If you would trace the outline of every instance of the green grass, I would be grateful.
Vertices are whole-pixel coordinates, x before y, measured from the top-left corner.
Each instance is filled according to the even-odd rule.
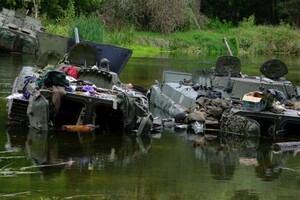
[[[223,54],[227,52],[226,46],[224,45],[223,38],[226,37],[229,44],[234,55],[250,55],[263,54],[267,55],[278,54],[300,54],[300,32],[287,25],[271,26],[257,26],[253,25],[253,19],[246,20],[240,23],[239,27],[234,27],[225,23],[222,27],[222,23],[211,23],[201,30],[193,30],[185,32],[177,32],[167,35],[157,33],[136,31],[134,27],[131,26],[122,30],[114,31],[107,30],[99,17],[93,16],[88,17],[80,17],[76,20],[70,22],[70,18],[56,22],[44,20],[44,22],[47,32],[55,34],[73,37],[73,32],[74,26],[78,27],[81,39],[93,41],[111,45],[115,45],[127,48],[131,48],[134,52],[134,56],[157,55],[161,53],[169,53],[206,54]]]
[[[76,21],[74,25],[78,28],[79,32],[80,38],[91,41],[102,43],[104,38],[103,39],[104,33],[104,28],[102,23],[99,19],[99,18],[93,15],[88,17],[84,16],[80,16]],[[69,35],[73,36],[74,34],[73,27],[69,27]]]

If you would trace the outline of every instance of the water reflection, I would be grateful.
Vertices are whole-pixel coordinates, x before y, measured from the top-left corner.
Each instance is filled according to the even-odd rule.
[[[25,175],[17,175],[13,178],[0,177],[1,189],[1,194],[19,193],[28,191],[28,199],[61,199],[65,197],[84,197],[84,195],[96,195],[101,199],[244,199],[297,199],[299,195],[300,183],[299,154],[297,150],[274,151],[274,143],[285,141],[265,141],[257,138],[249,139],[234,137],[217,138],[213,136],[205,135],[204,136],[191,134],[183,130],[166,130],[150,137],[138,138],[134,136],[110,132],[106,134],[99,132],[92,134],[61,132],[38,133],[34,131],[15,126],[6,128],[5,96],[10,93],[14,79],[21,66],[32,61],[13,56],[9,57],[1,55],[0,64],[1,77],[0,88],[3,98],[1,102],[1,135],[2,157],[12,157],[17,154],[26,158],[0,159],[2,171],[10,167],[17,170],[24,167],[31,167],[24,171],[32,171],[36,170],[39,174]],[[155,80],[160,78],[164,67],[174,68],[181,70],[185,63],[184,61],[177,62],[173,60],[143,59],[131,58],[128,64],[122,73],[122,81],[128,82],[148,88]],[[258,68],[266,59],[258,60],[252,58],[248,60],[242,59],[243,65],[249,66],[250,74],[256,74]],[[293,60],[288,79],[294,77],[295,81],[299,82],[298,70],[299,62]],[[199,67],[199,63],[190,63],[186,71],[191,71]],[[201,58],[194,58],[194,60],[204,60]],[[215,57],[207,60],[215,61]],[[300,139],[294,138],[296,142]]]
[[[209,163],[210,170],[212,178],[218,180],[229,180],[233,178],[235,170],[239,164],[241,158],[245,155],[252,158],[255,156],[256,150],[259,144],[259,140],[256,138],[248,138],[246,139],[239,136],[232,136],[220,137],[216,138],[209,135],[203,135],[201,136],[193,134],[189,134],[188,140],[191,141],[195,149],[195,154],[196,158],[204,160]]]
[[[293,173],[297,172],[297,170],[296,169],[288,168],[285,166],[286,162],[289,157],[296,157],[297,155],[300,151],[300,142],[292,142],[286,141],[288,142],[282,142],[272,143],[268,141],[263,144],[265,145],[260,145],[258,150],[257,157],[258,164],[255,168],[256,175],[265,181],[271,181],[274,179],[278,179],[283,170],[289,171]]]
[[[282,170],[282,165],[284,162],[284,156],[280,157],[274,153],[271,149],[272,143],[266,142],[263,146],[261,145],[258,150],[257,153],[257,160],[258,164],[255,168],[256,175],[263,180],[267,180],[266,181],[278,178]]]
[[[210,135],[198,135],[191,133],[184,134],[183,132],[178,132],[178,134],[185,138],[193,145],[195,153],[195,158],[206,161],[209,165],[211,176],[213,179],[220,180],[230,180],[234,178],[234,174],[237,168],[241,166],[253,166],[257,177],[264,181],[271,181],[275,179],[278,179],[283,169],[295,172],[298,171],[295,169],[290,169],[285,167],[285,164],[288,157],[292,156],[296,156],[299,151],[300,153],[300,142],[276,142],[268,140],[261,140],[261,138],[246,138],[235,135],[229,135],[223,136],[221,133],[219,137],[217,137]],[[275,150],[274,147],[282,144],[285,145],[280,151]]]
[[[41,131],[31,128],[25,130],[20,128],[9,127],[7,131],[7,136],[6,149],[24,149],[27,156],[32,162],[35,165],[27,167],[23,167],[22,170],[36,168],[40,170],[44,176],[52,177],[59,174],[63,171],[70,173],[72,171],[86,172],[96,170],[101,170],[112,165],[118,165],[125,166],[132,162],[140,156],[148,153],[151,149],[152,139],[150,135],[138,136],[126,134],[104,134],[101,132],[86,133],[78,132],[74,133],[61,131],[59,132],[53,132]]]
[[[232,200],[259,200],[259,196],[255,191],[246,189],[247,190],[239,190],[235,191],[233,197],[229,198]]]
[[[7,150],[19,151],[19,155],[23,150],[27,158],[32,164],[26,164],[20,167],[23,172],[38,171],[45,185],[38,186],[44,195],[49,192],[47,184],[54,184],[58,181],[65,186],[62,188],[64,196],[68,196],[88,194],[97,194],[98,188],[102,188],[102,196],[106,190],[111,194],[107,197],[125,197],[124,188],[130,189],[134,184],[139,194],[131,193],[126,197],[133,197],[149,195],[160,196],[159,194],[168,194],[172,196],[174,191],[183,190],[176,197],[181,198],[191,198],[195,192],[200,196],[207,191],[218,191],[208,199],[223,199],[217,194],[224,192],[222,184],[227,183],[230,190],[227,197],[233,199],[261,196],[260,187],[253,186],[261,180],[273,181],[280,180],[281,175],[285,178],[284,172],[294,173],[293,177],[299,177],[296,165],[292,166],[287,159],[295,158],[300,148],[278,148],[274,149],[275,141],[264,141],[257,138],[243,138],[239,136],[231,135],[217,137],[209,134],[197,135],[189,132],[184,129],[175,129],[165,130],[161,133],[150,136],[138,137],[132,135],[115,133],[105,134],[100,131],[93,134],[74,132],[42,132],[31,129],[23,129],[10,126],[7,130],[7,139],[6,144]],[[43,183],[36,175],[32,175],[30,181],[33,185],[27,190],[35,190],[36,184]],[[244,181],[250,181],[252,186],[240,187]],[[111,192],[117,190],[122,196],[114,196]],[[245,174],[240,172],[247,169]],[[130,181],[129,185],[125,184]]]

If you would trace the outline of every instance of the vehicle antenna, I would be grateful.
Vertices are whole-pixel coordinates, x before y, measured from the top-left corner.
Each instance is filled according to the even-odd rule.
[[[228,52],[229,52],[230,56],[233,56],[231,49],[227,41],[226,37],[223,38],[225,39],[223,39],[227,48]]]
[[[78,29],[76,26],[74,29],[75,41],[75,43],[78,44],[80,42]]]

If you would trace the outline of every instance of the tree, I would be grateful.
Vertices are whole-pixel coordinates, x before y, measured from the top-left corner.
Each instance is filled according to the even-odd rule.
[[[185,15],[184,10],[186,6],[185,1],[179,0],[149,0],[146,4],[151,14],[151,18],[149,23],[150,27],[150,30],[165,33],[170,33],[174,31],[179,27],[183,25],[185,19]]]
[[[75,0],[74,3],[74,7],[75,5],[77,15],[84,14],[82,15],[87,15],[91,13],[96,12],[100,9],[103,3],[103,0]]]
[[[5,1],[0,1],[0,6],[1,10],[3,8],[11,9],[24,8],[25,4],[24,6],[24,1],[22,0],[7,0]]]
[[[47,16],[48,17],[52,19],[59,19],[63,17],[64,16],[64,12],[67,8],[67,6],[70,0],[50,0],[52,1],[46,0],[41,0],[41,5],[40,10],[41,14],[46,14]]]
[[[223,21],[231,22],[232,24],[236,25],[245,18],[249,18],[251,15],[255,15],[255,17],[257,17],[254,11],[259,7],[261,7],[261,1],[255,0],[250,1],[246,0],[202,0],[201,5],[201,12],[205,14],[207,16],[212,19],[216,19],[217,18]]]
[[[159,32],[167,34],[172,32],[176,30],[181,30],[187,27],[189,28],[192,24],[198,23],[199,8],[195,8],[195,5],[200,5],[200,0],[103,0],[103,4],[102,8],[101,13],[104,19],[106,26],[113,27],[118,29],[127,24],[134,24],[138,28],[147,31],[152,31]]]
[[[275,25],[282,21],[288,22],[290,23],[299,24],[299,18],[300,11],[299,0],[273,0],[269,1],[253,0],[252,1],[246,0],[202,0],[201,11],[210,18],[213,19],[217,18],[223,21],[233,22],[233,24],[237,24],[245,18],[249,18],[249,16],[255,16],[256,24],[271,24]]]
[[[300,26],[300,5],[299,0],[280,0],[278,4],[277,10],[280,21],[291,24],[293,24],[297,27],[299,28]]]
[[[29,15],[33,15],[33,17],[38,18],[39,16],[39,12],[41,0],[24,0],[25,7],[27,8],[28,12]]]

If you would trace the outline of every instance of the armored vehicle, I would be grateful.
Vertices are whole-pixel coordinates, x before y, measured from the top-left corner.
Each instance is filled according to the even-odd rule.
[[[263,132],[267,132],[273,136],[277,134],[294,130],[300,126],[300,118],[297,109],[297,100],[299,93],[299,89],[283,77],[288,71],[287,66],[281,61],[276,59],[272,59],[264,63],[260,69],[262,76],[248,76],[241,73],[241,66],[240,61],[237,57],[231,56],[222,56],[218,58],[215,66],[211,68],[202,68],[192,73],[187,73],[165,70],[163,74],[163,83],[158,83],[152,86],[149,91],[149,100],[151,104],[162,109],[172,117],[176,117],[181,113],[183,113],[201,97],[229,99],[232,103],[232,107],[231,111],[235,113],[258,121]]]
[[[138,90],[131,84],[122,83],[119,79],[118,73],[122,70],[132,53],[132,50],[113,46],[96,44],[89,42],[79,42],[72,46],[62,60],[54,65],[54,60],[45,59],[47,65],[31,66],[24,66],[19,75],[15,80],[12,93],[8,98],[8,114],[10,123],[19,123],[40,130],[58,129],[60,130],[88,132],[93,131],[97,128],[106,130],[117,129],[123,131],[131,131],[136,130],[139,135],[150,130],[152,126],[152,116],[148,108],[148,101],[145,94]]]
[[[36,36],[36,32],[44,32],[45,28],[41,24],[40,20],[27,16],[27,12],[23,9],[19,9],[15,11],[14,10],[10,10],[3,8],[0,14],[0,50],[5,51],[26,53],[35,54],[38,49],[38,42]]]

